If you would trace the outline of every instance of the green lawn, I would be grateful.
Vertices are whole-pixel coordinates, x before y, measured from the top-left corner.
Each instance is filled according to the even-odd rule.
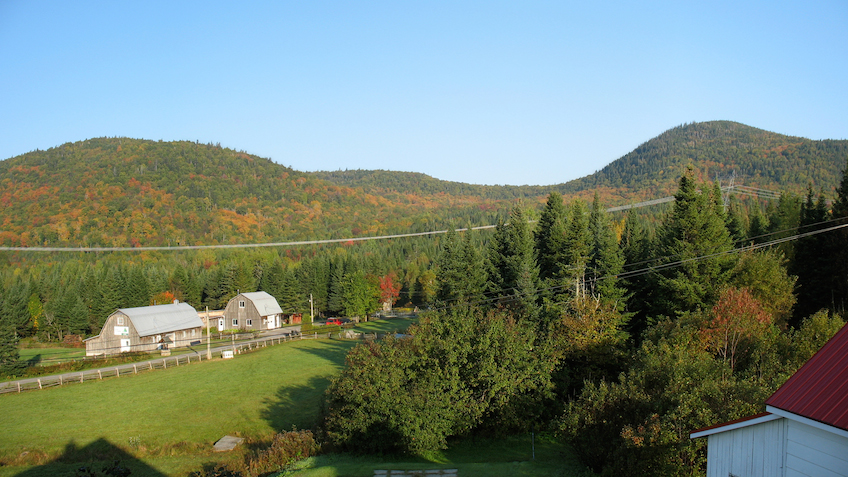
[[[471,439],[453,443],[448,450],[425,457],[407,457],[385,458],[339,454],[324,455],[300,461],[290,472],[280,475],[303,477],[369,477],[374,475],[374,470],[407,470],[456,469],[461,477],[518,476],[549,476],[580,477],[593,475],[578,462],[571,449],[556,439],[546,436],[535,436],[535,460],[530,435],[495,439]]]
[[[259,443],[281,430],[312,427],[318,417],[323,391],[343,365],[346,352],[360,341],[324,340],[302,340],[266,348],[228,360],[214,360],[140,374],[30,392],[0,396],[3,431],[0,435],[0,476],[74,475],[81,462],[96,461],[97,471],[106,462],[118,460],[131,469],[134,477],[184,476],[194,470],[240,457],[240,453],[212,453],[211,444],[226,434],[242,436]],[[545,476],[550,475],[576,476],[583,475],[570,450],[553,439],[537,438],[536,459],[532,461],[529,435],[492,441],[465,441],[452,444],[451,449],[422,458],[376,458],[333,454],[307,459],[291,475],[312,477],[373,476],[373,470],[457,468],[462,476],[505,475]],[[414,319],[396,318],[359,324],[357,330],[367,332],[403,331]]]
[[[406,317],[399,317],[395,318],[391,318],[366,322],[357,324],[354,329],[359,332],[370,333],[404,332],[410,325],[418,322],[418,318]]]
[[[42,366],[56,364],[77,359],[85,358],[85,348],[48,347],[42,348],[23,348],[19,349],[20,359],[26,361],[30,362],[34,365],[40,365]]]
[[[337,340],[304,340],[271,347],[233,359],[200,363],[136,375],[38,391],[0,396],[0,413],[3,417],[3,431],[0,435],[0,462],[17,463],[21,454],[28,452],[29,457],[45,452],[53,457],[69,449],[116,446],[133,450],[145,460],[170,454],[187,455],[208,449],[217,439],[228,434],[264,440],[281,430],[310,427],[318,417],[321,396],[331,377],[340,371],[346,352],[357,343]]]

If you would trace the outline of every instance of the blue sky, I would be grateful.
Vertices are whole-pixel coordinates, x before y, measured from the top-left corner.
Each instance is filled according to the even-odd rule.
[[[0,159],[93,137],[109,136],[210,142],[262,156],[299,170],[384,169],[422,172],[441,179],[483,184],[555,184],[590,174],[668,129],[686,122],[726,119],[785,134],[818,139],[848,139],[848,2],[482,2],[321,2],[162,2],[0,1]]]

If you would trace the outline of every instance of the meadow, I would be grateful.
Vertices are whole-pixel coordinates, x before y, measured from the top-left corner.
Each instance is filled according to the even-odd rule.
[[[120,461],[137,476],[187,475],[192,471],[242,457],[243,453],[213,453],[212,444],[225,435],[245,437],[245,448],[258,447],[282,430],[311,428],[319,417],[323,393],[333,376],[342,369],[346,352],[359,342],[327,339],[297,341],[250,352],[231,360],[218,360],[141,374],[31,392],[0,396],[0,413],[3,417],[0,435],[0,476],[73,475],[82,463]],[[422,469],[456,467],[465,475],[556,475],[571,452],[552,439],[537,438],[537,460],[532,462],[529,435],[497,441],[459,442],[446,452],[420,457],[366,457],[331,454],[305,460],[289,474],[319,477],[373,475],[373,469]],[[395,319],[362,323],[356,329],[368,332],[403,331],[414,319]]]

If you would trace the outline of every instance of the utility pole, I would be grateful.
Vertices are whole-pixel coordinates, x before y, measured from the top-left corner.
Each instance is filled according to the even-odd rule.
[[[310,304],[310,323],[314,323],[314,313],[313,296],[311,292],[310,294],[309,300]]]
[[[210,360],[212,359],[211,346],[210,317],[209,314],[208,306],[206,306],[206,310],[207,332],[207,359]]]

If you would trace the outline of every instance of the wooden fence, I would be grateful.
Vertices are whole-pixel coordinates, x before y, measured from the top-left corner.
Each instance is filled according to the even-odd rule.
[[[123,364],[95,369],[91,369],[35,378],[30,378],[0,383],[0,394],[9,393],[19,393],[24,391],[39,390],[50,387],[61,386],[111,378],[116,378],[155,370],[172,368],[201,362],[206,359],[206,351],[195,351],[196,354],[186,354],[159,358],[137,363]],[[219,343],[211,356],[220,358],[223,351],[233,351],[236,355],[254,350],[293,341],[307,339],[331,339],[331,333],[314,333],[291,335],[284,335],[262,339],[257,339],[244,343],[235,342],[232,346],[225,343]]]

